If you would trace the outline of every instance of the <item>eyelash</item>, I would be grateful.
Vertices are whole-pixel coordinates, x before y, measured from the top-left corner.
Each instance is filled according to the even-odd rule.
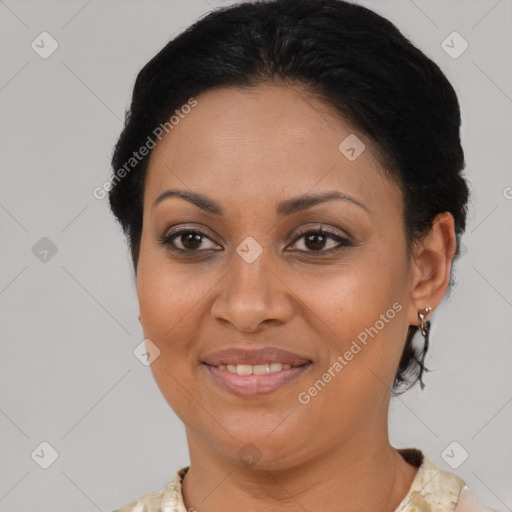
[[[311,250],[299,250],[300,253],[313,254],[317,253],[322,254],[331,254],[336,253],[349,247],[352,245],[348,239],[332,232],[319,228],[313,229],[309,228],[298,232],[296,237],[292,245],[294,245],[301,239],[308,235],[317,234],[335,241],[339,243],[337,247],[326,250],[321,249],[317,251]],[[179,237],[184,234],[195,234],[213,241],[204,232],[193,229],[182,229],[157,239],[159,242],[172,252],[186,254],[205,252],[206,251],[216,249],[196,250],[191,250],[176,248],[173,244],[174,239]]]

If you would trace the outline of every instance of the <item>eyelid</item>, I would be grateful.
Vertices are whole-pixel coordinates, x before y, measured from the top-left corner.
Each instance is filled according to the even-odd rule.
[[[195,232],[209,238],[210,240],[214,241],[215,236],[213,234],[207,227],[199,224],[185,225],[179,224],[165,230],[163,235],[158,239],[162,240],[166,239],[175,234],[185,232]],[[222,241],[222,237],[220,237]]]
[[[314,232],[318,232],[320,231],[326,234],[332,235],[339,238],[350,239],[350,235],[345,232],[342,233],[336,232],[325,226],[323,223],[311,225],[300,229],[295,233],[295,237],[299,237],[312,231]]]
[[[319,222],[315,223],[311,223],[304,227],[303,227],[296,231],[292,231],[291,236],[293,236],[293,245],[303,236],[311,232],[321,232],[333,238],[338,242],[344,242],[344,246],[352,246],[356,244],[356,241],[347,231],[337,227],[332,227],[324,222]],[[326,253],[330,251],[318,251]]]

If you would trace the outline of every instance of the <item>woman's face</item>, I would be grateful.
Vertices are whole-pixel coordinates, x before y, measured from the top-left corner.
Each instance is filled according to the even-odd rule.
[[[299,463],[349,442],[368,442],[368,436],[387,436],[387,405],[409,324],[417,323],[416,308],[411,299],[412,275],[404,234],[403,201],[399,188],[382,173],[366,137],[355,134],[367,147],[362,152],[352,128],[330,113],[322,102],[292,87],[261,85],[252,89],[222,88],[198,95],[196,107],[183,109],[178,121],[152,152],[146,180],[141,244],[137,272],[137,288],[144,336],[161,350],[151,367],[157,383],[167,401],[186,426],[191,449],[239,460],[243,454],[258,460],[259,467],[276,468]],[[267,369],[265,362],[242,352],[239,359],[226,356],[212,357],[213,352],[234,348],[251,351],[267,347],[277,348],[296,354],[295,361],[271,350],[262,357],[276,363]],[[173,194],[157,199],[170,189],[204,198],[202,206]],[[221,365],[235,365],[236,376]],[[320,198],[325,194],[339,194],[338,198]]]

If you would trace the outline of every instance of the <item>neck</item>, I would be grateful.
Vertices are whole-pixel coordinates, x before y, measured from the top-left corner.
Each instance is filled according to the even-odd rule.
[[[313,510],[355,512],[379,510],[385,512],[394,512],[407,493],[417,472],[417,468],[407,463],[390,444],[387,434],[382,438],[368,436],[361,432],[338,446],[329,448],[325,453],[319,453],[302,463],[270,470],[244,467],[238,460],[223,456],[187,430],[191,461],[190,468],[183,482],[183,496],[188,511],[192,507],[202,512],[253,510],[282,511]]]

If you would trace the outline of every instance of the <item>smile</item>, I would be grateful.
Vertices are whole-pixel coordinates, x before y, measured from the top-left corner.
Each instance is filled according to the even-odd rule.
[[[253,365],[240,364],[234,365],[226,365],[212,366],[205,363],[202,364],[212,381],[222,389],[238,396],[247,398],[267,395],[280,389],[297,379],[312,366],[311,361],[299,366],[291,366],[290,364],[272,363]]]
[[[260,375],[277,372],[284,369],[288,369],[292,366],[290,364],[280,363],[272,363],[252,365],[251,364],[225,365],[220,364],[216,367],[220,370],[225,370],[231,373],[241,375],[252,375],[250,374]]]

